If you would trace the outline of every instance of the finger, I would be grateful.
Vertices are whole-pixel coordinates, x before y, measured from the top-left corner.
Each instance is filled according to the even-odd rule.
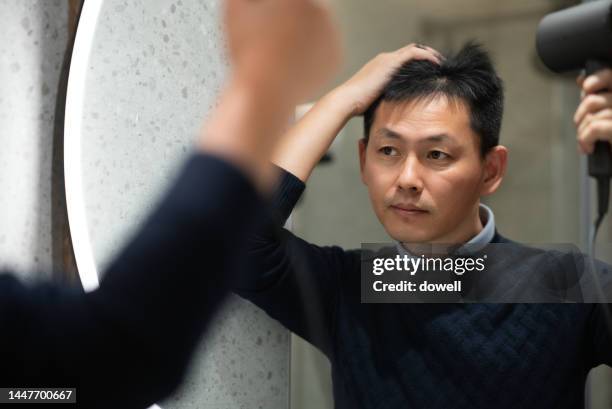
[[[587,93],[595,93],[599,92],[603,90],[612,90],[612,69],[607,68],[598,71],[595,73],[585,78],[582,84],[583,90]]]
[[[586,77],[584,70],[582,70],[578,77],[577,75],[576,82],[577,84],[580,89],[580,99],[583,100],[586,95],[586,93],[582,87],[583,87],[583,84]]]
[[[608,119],[612,119],[612,108],[606,108],[593,113],[587,113],[584,117],[582,121],[578,123],[578,129],[583,128],[586,123],[591,121],[593,120]]]
[[[404,62],[411,59],[420,60],[428,60],[438,65],[442,62],[440,60],[435,53],[425,48],[417,48],[415,44],[398,50],[396,54],[400,61]]]
[[[601,120],[599,121],[592,121],[582,132],[578,134],[578,142],[584,151],[589,154],[593,153],[595,141],[603,141],[612,142],[612,120]]]
[[[584,119],[579,123],[578,128],[578,133],[584,130],[592,121],[605,120],[612,120],[612,108],[609,108],[599,111],[594,114],[590,114],[585,115]]]
[[[578,134],[581,134],[584,130],[590,123],[592,119],[593,115],[591,114],[586,114],[580,123],[578,124],[577,131]]]
[[[441,57],[443,55],[436,50],[428,46],[421,44],[416,43],[412,43],[408,45],[401,48],[395,51],[399,54],[408,54],[415,51],[416,50],[422,50],[431,52],[434,55]]]
[[[430,51],[436,55],[440,61],[446,60],[445,59],[444,55],[435,49],[431,47],[427,46],[426,45],[426,49]]]
[[[594,113],[600,110],[612,107],[612,93],[602,93],[600,94],[594,94],[586,95],[585,97],[579,105],[576,111],[574,116],[574,120],[575,124],[579,124],[587,113]]]

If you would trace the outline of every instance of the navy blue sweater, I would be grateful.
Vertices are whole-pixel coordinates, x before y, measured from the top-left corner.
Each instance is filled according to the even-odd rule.
[[[602,304],[360,304],[360,250],[347,251],[337,247],[320,247],[309,243],[280,228],[304,189],[304,184],[291,174],[284,172],[274,202],[276,216],[263,223],[250,245],[253,258],[249,276],[242,278],[237,292],[265,310],[268,314],[321,350],[331,360],[335,408],[556,408],[583,408],[585,380],[590,369],[601,364],[612,364],[612,344],[603,315]],[[510,242],[496,233],[494,243]]]

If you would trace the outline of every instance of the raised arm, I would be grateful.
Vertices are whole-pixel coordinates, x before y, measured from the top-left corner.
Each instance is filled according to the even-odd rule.
[[[352,117],[362,115],[367,109],[378,97],[392,74],[404,63],[413,59],[424,59],[437,62],[442,58],[438,52],[430,48],[415,44],[411,44],[396,51],[380,54],[370,61],[350,79],[321,98],[305,116],[287,132],[280,142],[272,157],[272,161],[277,165],[293,174],[301,180],[306,182],[314,168],[325,153],[339,132]]]
[[[243,270],[233,286],[234,292],[256,304],[288,329],[304,338],[329,356],[332,352],[332,344],[334,329],[335,310],[340,293],[339,288],[346,289],[350,283],[360,278],[354,273],[359,270],[360,257],[358,251],[347,251],[335,246],[321,247],[305,241],[282,227],[304,189],[304,183],[288,172],[281,170],[280,182],[272,200],[271,213],[263,215],[255,233],[251,235],[248,245],[249,256],[248,260],[249,268]]]

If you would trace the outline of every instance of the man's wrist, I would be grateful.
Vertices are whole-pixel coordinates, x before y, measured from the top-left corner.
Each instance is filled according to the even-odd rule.
[[[341,85],[324,96],[322,100],[326,104],[332,109],[341,117],[346,121],[347,121],[356,116],[359,110],[358,101],[353,92],[348,88],[342,85]]]

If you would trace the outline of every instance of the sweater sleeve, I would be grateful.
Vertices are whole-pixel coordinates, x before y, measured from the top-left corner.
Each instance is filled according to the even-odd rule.
[[[317,347],[328,356],[330,355],[333,336],[334,321],[340,284],[339,279],[349,267],[351,254],[338,247],[322,247],[306,242],[282,227],[301,195],[305,187],[304,183],[290,173],[281,169],[280,181],[272,199],[271,211],[258,225],[256,231],[249,240],[249,252],[250,268],[242,270],[247,274],[241,276],[234,286],[234,291],[263,309],[266,313],[292,331]]]
[[[76,387],[79,407],[145,408],[167,395],[180,383],[190,358],[206,325],[229,289],[229,276],[235,260],[242,257],[248,231],[261,208],[260,198],[251,183],[238,169],[215,157],[199,154],[192,157],[182,171],[178,180],[130,243],[110,266],[97,290],[87,294],[80,290],[60,288],[52,285],[26,286],[8,274],[0,275],[0,349],[3,361],[0,384],[27,387],[41,386]]]

